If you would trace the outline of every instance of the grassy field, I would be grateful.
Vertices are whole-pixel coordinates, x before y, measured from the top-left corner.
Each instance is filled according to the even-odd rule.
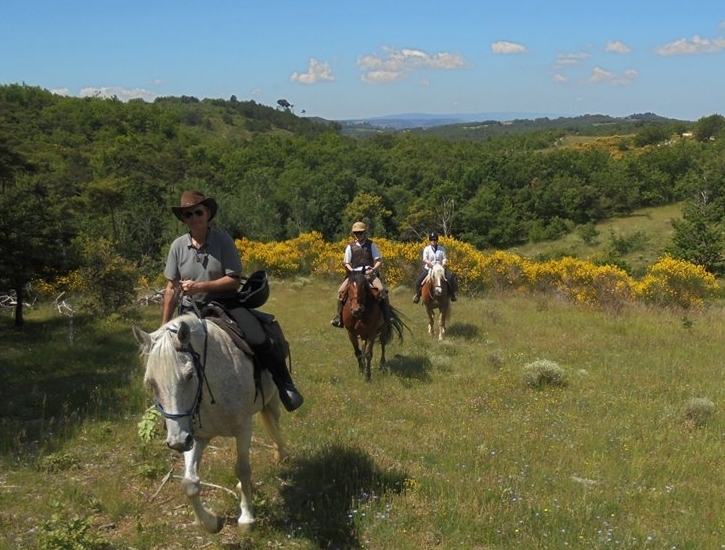
[[[682,204],[661,207],[641,209],[628,216],[616,218],[597,224],[595,228],[597,235],[587,242],[582,237],[580,231],[575,231],[558,240],[534,243],[515,248],[509,251],[534,259],[567,255],[586,260],[590,260],[607,256],[609,250],[614,249],[617,257],[625,261],[635,274],[640,274],[664,254],[665,248],[671,244],[673,232],[671,221],[682,217]],[[619,245],[625,250],[618,250]]]
[[[142,368],[130,327],[157,328],[158,306],[139,312],[139,319],[110,322],[76,319],[71,342],[68,321],[41,307],[28,312],[26,330],[17,333],[6,316],[2,318],[0,428],[0,549],[112,548],[117,549],[406,549],[718,548],[725,547],[725,495],[720,482],[724,451],[723,385],[725,312],[719,307],[687,314],[634,307],[615,316],[571,306],[548,296],[493,295],[456,302],[446,339],[440,343],[427,336],[424,307],[410,303],[410,288],[392,289],[392,303],[404,313],[411,332],[387,349],[388,367],[364,383],[344,332],[327,324],[334,313],[335,281],[303,280],[273,281],[272,297],[263,309],[277,315],[291,343],[295,378],[307,401],[300,411],[283,414],[283,427],[293,455],[285,464],[275,464],[260,424],[256,424],[252,458],[257,525],[249,534],[236,529],[237,502],[226,490],[205,487],[206,503],[228,520],[220,534],[204,534],[192,525],[193,516],[176,478],[164,483],[165,474],[182,475],[182,459],[165,448],[162,425],[152,443],[143,443],[136,427],[151,400],[141,386]],[[219,439],[205,452],[202,481],[234,489],[232,441]],[[527,368],[543,360],[554,362],[565,376],[566,385],[534,388],[526,383]]]

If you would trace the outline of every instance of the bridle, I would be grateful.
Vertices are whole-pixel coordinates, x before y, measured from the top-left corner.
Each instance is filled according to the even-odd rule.
[[[165,419],[176,420],[187,417],[197,418],[199,427],[201,427],[201,419],[199,410],[202,400],[204,383],[205,382],[211,398],[211,403],[214,404],[215,400],[209,385],[205,370],[208,344],[208,332],[205,321],[202,318],[201,323],[204,329],[204,340],[203,361],[201,355],[194,349],[190,342],[183,347],[176,350],[177,352],[184,352],[189,354],[192,358],[197,379],[198,380],[196,394],[193,404],[188,411],[173,413],[165,411],[162,405],[157,400],[155,403],[155,408]],[[177,333],[179,329],[173,328],[168,328],[168,332]]]

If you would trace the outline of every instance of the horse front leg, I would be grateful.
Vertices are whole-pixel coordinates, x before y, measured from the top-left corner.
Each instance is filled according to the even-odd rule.
[[[434,310],[431,308],[426,308],[426,312],[428,317],[428,334],[432,336],[433,336],[434,324],[435,321],[434,316]]]
[[[442,341],[445,333],[445,325],[446,319],[445,314],[445,310],[440,310],[440,312],[438,324],[438,341]]]
[[[203,452],[208,443],[208,439],[195,439],[193,447],[184,453],[185,467],[184,477],[181,483],[189,500],[198,523],[209,533],[218,533],[223,526],[223,519],[205,508],[200,496],[200,487],[201,483],[198,474]]]
[[[364,354],[360,347],[359,341],[359,337],[355,334],[349,332],[349,338],[353,348],[356,359],[358,364],[358,368],[360,372],[364,372],[365,366],[365,361]]]
[[[240,515],[237,521],[240,528],[247,530],[255,521],[253,509],[251,478],[250,450],[252,431],[252,416],[245,419],[239,432],[236,436],[236,443],[237,457],[235,467],[235,473],[239,481],[240,495]]]
[[[371,366],[373,351],[374,340],[366,340],[364,344],[364,361],[365,367],[364,372],[366,381],[369,382],[371,381]]]

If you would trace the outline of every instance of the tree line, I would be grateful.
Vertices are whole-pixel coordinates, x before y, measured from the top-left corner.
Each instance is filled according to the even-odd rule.
[[[603,145],[562,146],[562,130],[549,130],[477,140],[447,139],[408,132],[380,132],[362,140],[342,134],[339,124],[307,118],[250,101],[169,97],[153,101],[62,97],[36,87],[14,84],[0,87],[0,288],[21,289],[30,279],[61,274],[86,263],[94,242],[109,243],[110,252],[148,275],[160,272],[167,244],[183,229],[169,211],[184,189],[197,188],[218,199],[221,207],[215,223],[236,238],[244,237],[263,242],[288,239],[315,230],[331,241],[346,236],[353,220],[365,219],[374,235],[399,240],[416,240],[433,229],[482,249],[505,248],[532,241],[556,238],[578,226],[590,224],[640,208],[686,200],[692,203],[679,229],[684,235],[706,231],[718,235],[725,208],[725,177],[723,147],[725,126],[721,115],[706,117],[685,128],[663,132],[661,124],[642,124],[636,135],[614,136]],[[684,256],[703,241],[681,238],[676,245]],[[709,267],[718,267],[719,256],[716,252]],[[693,135],[683,139],[685,129]]]

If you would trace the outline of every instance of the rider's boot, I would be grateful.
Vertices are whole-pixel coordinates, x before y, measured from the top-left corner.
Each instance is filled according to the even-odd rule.
[[[421,288],[418,284],[417,289],[417,290],[412,300],[413,303],[419,303],[421,295]]]
[[[269,370],[276,385],[277,385],[281,402],[287,411],[292,412],[301,406],[304,400],[302,396],[295,386],[290,373],[287,367],[285,356],[278,348],[268,347],[265,349],[254,349],[255,353],[263,366]]]
[[[337,314],[335,318],[330,322],[331,325],[338,328],[342,328],[344,326],[342,320],[342,313],[344,302],[338,299],[337,306]]]

